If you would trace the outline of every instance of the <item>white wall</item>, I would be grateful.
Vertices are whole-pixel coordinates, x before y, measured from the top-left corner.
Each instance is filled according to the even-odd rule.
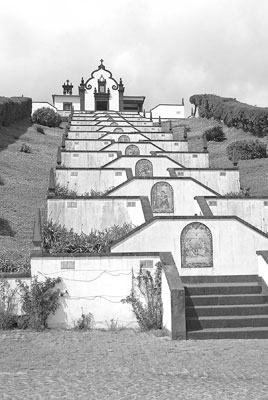
[[[93,140],[95,139],[87,140],[81,140],[77,141],[72,139],[70,140],[67,139],[65,142],[65,149],[68,150],[72,150],[79,151],[77,150],[86,151],[91,151],[95,150],[98,151],[109,145],[112,142],[109,140]]]
[[[234,219],[208,219],[204,218],[198,219],[187,219],[179,218],[173,219],[155,220],[134,233],[124,240],[119,243],[112,246],[111,251],[116,252],[146,251],[151,252],[156,251],[161,252],[170,251],[172,253],[180,275],[237,275],[258,274],[258,267],[256,250],[268,250],[268,238],[260,234]],[[181,268],[181,258],[180,237],[183,228],[190,223],[196,221],[204,224],[211,230],[213,241],[213,268]]]
[[[226,195],[226,194],[231,192],[238,193],[240,189],[239,170],[222,170],[196,169],[198,170],[184,169],[183,171],[179,169],[176,172],[179,177],[191,177],[199,181],[213,190],[222,195]]]
[[[54,95],[54,105],[57,109],[58,110],[63,110],[63,103],[67,102],[68,103],[72,103],[74,110],[80,110],[80,97],[77,95]]]
[[[142,159],[145,159],[150,161],[153,165],[153,176],[155,176],[160,177],[158,176],[168,177],[169,175],[168,168],[174,168],[175,164],[178,169],[180,166],[172,160],[165,157],[155,156],[157,157],[148,156],[144,157],[128,156],[123,156],[121,157],[116,159],[113,163],[109,164],[107,164],[107,168],[131,168],[132,170],[133,176],[135,176],[135,166],[138,161]]]
[[[180,151],[188,151],[188,142],[186,141],[167,140],[165,140],[165,139],[163,140],[154,140],[151,142],[159,147],[160,147],[165,151],[169,152]]]
[[[89,234],[92,229],[101,230],[114,225],[121,225],[124,223],[131,223],[137,226],[143,223],[145,219],[140,199],[137,196],[135,199],[131,198],[115,199],[106,197],[108,198],[70,199],[47,199],[47,217],[57,223],[63,226],[64,225],[68,230],[72,229],[77,233],[82,233]]]
[[[222,199],[219,198],[215,199],[207,199],[207,202],[213,214],[217,216],[222,215],[235,215],[239,217],[248,222],[259,229],[267,233],[268,231],[268,198],[266,199],[237,198],[231,199],[232,198]],[[263,205],[265,201],[267,205]]]
[[[258,272],[257,272],[260,277],[262,277],[267,286],[268,286],[268,266],[266,262],[261,255],[257,255],[258,265]]]
[[[213,194],[207,189],[195,182],[190,179],[162,179],[151,179],[144,178],[140,179],[134,179],[127,182],[118,188],[116,188],[111,192],[110,196],[131,196],[135,195],[142,196],[147,196],[151,204],[151,190],[154,184],[158,182],[167,182],[172,186],[174,195],[174,213],[156,213],[153,215],[157,216],[161,215],[165,216],[172,215],[176,216],[185,215],[194,215],[196,212],[196,202],[194,199],[195,196],[200,195],[198,196],[207,195],[204,193],[210,193],[209,195]]]
[[[166,152],[166,156],[167,156],[172,159],[181,164],[185,167],[188,168],[209,168],[209,153],[204,153],[184,152]]]
[[[73,131],[69,130],[68,135],[68,139],[74,140],[77,139],[85,140],[90,139],[98,140],[96,139],[103,137],[105,134],[105,132],[93,131],[95,132],[85,131]]]
[[[56,169],[56,180],[61,186],[68,187],[69,190],[75,190],[78,195],[82,195],[88,192],[90,193],[91,189],[102,192],[107,190],[112,187],[116,187],[123,182],[127,181],[127,177],[126,170],[124,169],[111,170],[107,169],[79,169],[75,170],[65,169]]]
[[[62,166],[66,167],[75,168],[92,168],[97,167],[95,168],[101,167],[113,160],[117,158],[117,152],[97,152],[99,151],[93,152],[75,152],[69,151],[61,153],[62,159]]]
[[[148,138],[142,134],[133,132],[129,133],[131,132],[126,133],[124,132],[115,133],[117,132],[111,133],[107,133],[107,134],[103,132],[105,136],[103,136],[103,139],[112,139],[118,142],[118,140],[122,135],[127,136],[128,136],[131,142],[137,142],[141,140],[147,140]]]
[[[47,277],[61,277],[62,281],[59,286],[63,294],[67,291],[64,297],[60,297],[61,306],[49,320],[49,327],[62,327],[73,328],[82,314],[92,313],[93,315],[96,327],[107,328],[107,325],[112,319],[117,322],[119,326],[132,327],[137,327],[136,319],[133,313],[131,305],[121,303],[120,300],[125,298],[130,294],[132,282],[132,268],[136,277],[140,267],[140,261],[145,260],[152,260],[154,265],[160,261],[158,256],[142,255],[135,256],[112,256],[108,257],[104,256],[86,257],[59,257],[55,256],[47,257],[32,257],[31,262],[32,276],[37,275],[39,280],[43,280]],[[74,269],[62,269],[62,261],[74,261]]]
[[[153,118],[157,118],[160,116],[164,119],[168,119],[185,118],[185,115],[184,106],[179,104],[159,104],[159,105],[155,107],[151,110]]]
[[[108,146],[110,147],[105,148],[105,151],[121,151],[123,156],[124,154],[125,156],[125,151],[128,146],[131,145],[135,145],[139,150],[141,155],[151,155],[151,151],[162,151],[157,146],[150,142],[116,142]]]
[[[149,139],[154,141],[161,140],[174,140],[173,134],[172,133],[154,132],[144,132],[144,133]]]

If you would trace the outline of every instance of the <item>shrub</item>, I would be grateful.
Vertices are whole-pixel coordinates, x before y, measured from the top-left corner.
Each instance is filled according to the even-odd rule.
[[[45,252],[53,254],[58,253],[101,253],[107,251],[108,246],[116,240],[124,236],[134,228],[133,224],[125,223],[121,226],[115,225],[102,231],[94,230],[93,229],[89,235],[83,233],[79,234],[75,233],[72,229],[69,231],[64,227],[49,220],[43,227],[43,242],[42,246]]]
[[[163,315],[163,306],[161,297],[162,275],[162,266],[160,262],[156,264],[154,279],[149,271],[140,269],[138,276],[133,278],[131,294],[121,301],[123,303],[131,304],[138,323],[142,330],[163,329],[162,319]]]
[[[225,140],[226,138],[221,126],[215,126],[215,127],[208,129],[204,132],[204,136],[206,136],[207,141],[213,141],[220,142]]]
[[[92,314],[90,313],[86,314],[82,314],[80,319],[77,322],[75,326],[75,329],[78,330],[91,330],[93,327],[94,323],[94,319]]]
[[[239,192],[238,193],[236,192],[229,192],[224,195],[224,197],[240,198],[249,197],[250,197],[250,186],[249,188],[245,188],[241,187]]]
[[[5,279],[0,279],[0,329],[13,329],[17,327],[18,318],[15,311],[16,311],[17,304],[16,297],[17,289],[11,289],[10,284]]]
[[[58,127],[60,124],[62,120],[61,121],[61,116],[52,109],[48,107],[44,107],[39,109],[38,109],[33,113],[32,117],[32,121],[35,123],[46,126],[51,127]]]
[[[268,134],[268,108],[257,107],[242,103],[233,98],[226,98],[210,94],[201,94],[197,95],[190,96],[190,103],[195,104],[195,110],[194,114],[196,114],[196,110],[198,109],[200,117],[207,118],[213,118],[218,121],[223,121],[227,126],[231,127],[240,128],[253,134],[259,136],[264,136]]]
[[[18,280],[18,286],[19,290],[22,300],[22,310],[25,314],[22,319],[20,323],[22,328],[30,328],[38,330],[42,330],[47,328],[47,320],[50,314],[54,314],[59,306],[60,293],[60,289],[55,289],[56,285],[61,282],[61,278],[47,278],[42,282],[37,281],[39,280],[35,276],[31,283],[31,288],[24,282]]]
[[[7,236],[14,237],[16,233],[12,228],[10,225],[9,221],[5,219],[1,218],[0,219],[0,235],[3,236]]]
[[[78,192],[74,190],[70,190],[67,186],[61,186],[60,184],[56,183],[55,188],[55,195],[62,198],[73,198],[78,196],[77,193]]]
[[[5,97],[0,97],[0,125],[7,126],[16,121],[20,120],[24,118],[30,118],[32,110],[32,99],[25,97],[13,97],[9,98]]]
[[[32,153],[32,151],[31,147],[24,143],[21,145],[20,152],[28,153],[28,154]]]
[[[115,188],[114,187],[113,185],[112,187],[110,187],[107,189],[103,191],[98,191],[94,189],[91,189],[90,194],[90,196],[95,197],[99,197],[104,196],[110,191]]]
[[[42,126],[38,125],[35,126],[36,131],[42,134],[45,134],[44,129]]]
[[[239,140],[241,141],[232,142],[226,149],[229,160],[232,160],[233,154],[233,150],[236,149],[237,155],[239,159],[244,160],[260,158],[266,158],[267,156],[266,147],[265,143],[262,142],[258,140]]]
[[[30,272],[30,261],[27,259],[17,259],[11,258],[9,255],[8,257],[4,254],[0,254],[0,272],[5,273],[18,273],[23,272],[27,273]]]

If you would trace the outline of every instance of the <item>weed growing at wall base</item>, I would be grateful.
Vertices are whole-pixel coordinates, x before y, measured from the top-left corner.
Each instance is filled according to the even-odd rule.
[[[131,304],[138,323],[142,330],[155,330],[162,329],[163,325],[162,321],[163,317],[163,307],[161,295],[162,279],[162,266],[160,262],[156,264],[156,269],[153,278],[150,271],[141,268],[137,277],[132,276],[132,289],[130,295],[123,299],[122,303]]]

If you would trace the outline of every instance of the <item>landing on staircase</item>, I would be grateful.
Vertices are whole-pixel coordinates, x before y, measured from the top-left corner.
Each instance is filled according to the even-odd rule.
[[[264,291],[257,275],[248,275],[236,276],[215,276],[181,277],[183,283],[185,287],[186,327],[188,339],[223,339],[246,338],[251,339],[256,338],[268,338],[268,296]]]

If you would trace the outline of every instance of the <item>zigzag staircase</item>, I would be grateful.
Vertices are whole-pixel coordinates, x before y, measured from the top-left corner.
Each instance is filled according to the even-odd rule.
[[[215,276],[181,277],[185,290],[185,300],[186,322],[187,338],[196,340],[201,339],[239,339],[268,338],[268,296],[263,289],[262,285],[257,275],[246,275],[244,276]]]

